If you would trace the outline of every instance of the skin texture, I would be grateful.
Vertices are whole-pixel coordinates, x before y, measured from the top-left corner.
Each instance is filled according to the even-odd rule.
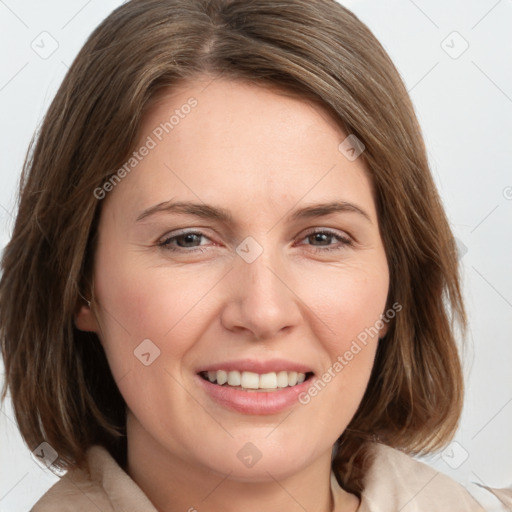
[[[350,162],[337,148],[347,136],[322,108],[304,100],[287,97],[271,89],[225,80],[203,79],[177,87],[151,110],[141,125],[140,143],[193,96],[198,103],[103,200],[94,273],[93,309],[83,306],[76,317],[77,328],[97,332],[120,390],[127,403],[128,472],[160,511],[206,510],[211,511],[299,511],[356,510],[359,499],[345,491],[330,493],[331,448],[356,411],[368,382],[378,341],[376,336],[306,405],[298,403],[275,415],[244,414],[224,408],[210,398],[198,384],[197,370],[203,365],[238,359],[283,359],[308,365],[318,378],[347,350],[360,332],[374,324],[384,312],[390,279],[370,180],[362,157]],[[154,205],[172,200],[204,203],[229,210],[233,218],[231,223],[184,214],[158,212],[137,222],[139,214]],[[359,207],[368,217],[350,210],[293,221],[288,216],[299,208],[333,201],[345,201]],[[146,367],[133,353],[144,339],[150,339],[161,353]],[[235,250],[250,235],[264,251],[250,264]],[[258,448],[262,458],[252,467],[246,467],[236,455],[248,441]],[[184,230],[201,231],[203,237],[174,239],[166,248],[158,245]],[[330,230],[335,236],[308,236],[319,227]]]

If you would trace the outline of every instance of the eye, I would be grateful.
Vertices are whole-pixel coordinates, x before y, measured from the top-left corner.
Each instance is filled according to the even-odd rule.
[[[301,245],[311,245],[314,249],[315,252],[324,252],[334,250],[339,250],[351,245],[352,245],[352,241],[348,236],[337,233],[336,232],[320,228],[308,233],[302,240],[309,240],[311,244],[298,244]]]
[[[207,250],[205,246],[209,246],[210,238],[200,231],[189,231],[168,236],[159,242],[158,246],[168,251],[188,253],[199,251],[203,252]],[[311,246],[313,251],[318,253],[335,250],[339,250],[351,245],[352,241],[348,236],[326,229],[316,229],[306,234],[303,239],[310,243],[300,243],[297,245],[307,245]]]
[[[157,244],[167,250],[174,251],[193,252],[194,250],[205,251],[199,247],[208,244],[200,242],[202,239],[211,240],[202,233],[197,231],[183,232],[166,238]]]

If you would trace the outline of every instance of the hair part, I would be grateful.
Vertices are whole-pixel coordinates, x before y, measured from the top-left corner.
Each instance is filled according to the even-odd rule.
[[[461,411],[463,394],[462,374],[455,339],[455,323],[465,326],[455,244],[428,165],[423,139],[408,93],[393,63],[369,29],[351,12],[332,0],[253,0],[131,0],[115,10],[89,37],[67,74],[31,144],[22,172],[19,207],[13,234],[3,254],[0,287],[0,337],[6,373],[2,398],[9,388],[21,434],[31,450],[45,440],[58,451],[60,467],[67,468],[83,465],[87,448],[96,443],[105,446],[122,465],[126,455],[125,406],[96,335],[79,331],[73,324],[78,306],[91,297],[90,283],[94,261],[95,236],[102,203],[93,194],[129,157],[137,140],[142,119],[160,97],[178,84],[205,76],[226,78],[267,86],[323,105],[347,134],[353,134],[365,144],[364,158],[370,171],[390,274],[388,305],[399,303],[403,309],[390,323],[386,337],[380,341],[370,381],[360,407],[334,447],[333,468],[342,487],[360,496],[369,457],[368,443],[376,440],[410,453],[425,453],[441,448],[453,437]]]

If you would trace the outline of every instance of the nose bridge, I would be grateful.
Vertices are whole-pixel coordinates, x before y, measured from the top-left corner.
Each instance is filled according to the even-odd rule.
[[[271,302],[276,301],[283,291],[283,283],[278,279],[279,269],[278,257],[276,251],[267,247],[253,262],[239,262],[240,271],[239,278],[244,280],[244,287],[247,292],[246,299],[254,298],[256,300],[267,298]]]
[[[223,313],[223,320],[225,327],[231,330],[249,330],[257,339],[274,336],[285,327],[296,325],[300,317],[300,313],[296,298],[286,281],[290,279],[290,272],[286,272],[283,260],[277,248],[271,246],[267,238],[267,243],[257,247],[253,240],[245,240],[237,249],[238,256],[235,260],[234,267],[231,273],[231,291]],[[253,250],[251,258],[246,256]],[[255,251],[260,254],[255,257]]]

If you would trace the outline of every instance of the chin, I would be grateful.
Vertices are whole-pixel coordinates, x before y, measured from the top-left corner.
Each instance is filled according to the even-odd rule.
[[[276,437],[276,440],[265,439],[260,436],[255,442],[247,440],[251,437],[246,435],[242,440],[231,439],[227,444],[219,443],[214,450],[209,449],[206,460],[203,453],[197,455],[203,464],[211,471],[224,477],[229,474],[230,480],[242,482],[266,482],[285,479],[313,463],[320,455],[320,449],[317,454],[315,448],[305,446],[303,440],[298,440],[294,443],[286,442],[280,437]]]

